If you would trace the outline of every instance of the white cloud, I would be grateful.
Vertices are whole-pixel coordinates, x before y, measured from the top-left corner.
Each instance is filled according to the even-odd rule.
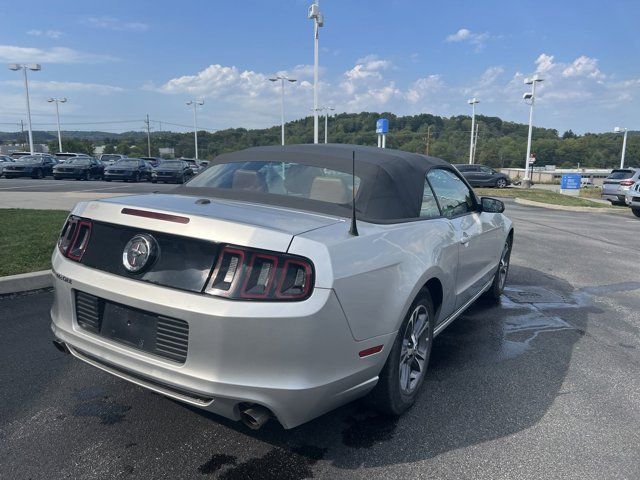
[[[587,77],[601,80],[606,77],[598,68],[596,59],[582,55],[576,59],[568,66],[563,70],[562,75],[565,77]]]
[[[106,16],[99,17],[89,17],[84,20],[84,23],[90,26],[103,29],[122,31],[128,31],[143,32],[149,30],[149,25],[143,22],[131,21],[123,21],[117,18]]]
[[[30,80],[29,83],[30,90],[37,92],[38,91],[72,92],[84,92],[102,95],[123,92],[123,88],[116,86],[101,84],[76,82],[43,81],[35,80]],[[23,87],[22,81],[18,80],[5,80],[2,84],[19,88]]]
[[[53,39],[57,39],[60,38],[63,34],[63,32],[56,30],[46,30],[32,29],[26,32],[29,36],[45,37]]]
[[[485,42],[489,39],[489,35],[487,32],[481,33],[475,33],[466,28],[460,28],[456,33],[448,35],[445,40],[446,42],[451,43],[467,42],[476,47],[476,52],[482,49]]]
[[[55,47],[48,49],[44,49],[11,45],[0,45],[0,61],[11,63],[27,63],[32,62],[61,64],[84,63],[95,63],[118,60],[116,58],[106,55],[87,53],[64,47]]]

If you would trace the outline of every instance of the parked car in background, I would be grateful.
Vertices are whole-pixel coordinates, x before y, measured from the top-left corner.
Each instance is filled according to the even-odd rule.
[[[601,195],[603,199],[608,200],[614,205],[625,205],[625,196],[628,191],[640,178],[640,169],[636,168],[623,168],[621,169],[614,169],[611,173],[603,182],[603,187]]]
[[[197,160],[190,158],[180,157],[182,158],[178,159],[184,161],[188,163],[193,173],[193,175],[197,175],[203,169]]]
[[[640,179],[626,192],[625,199],[625,203],[630,207],[632,211],[635,216],[640,218]]]
[[[15,159],[14,160],[22,157],[25,156],[31,155],[31,153],[29,152],[22,151],[18,151],[10,154],[11,158]]]
[[[511,184],[509,177],[505,174],[497,171],[487,166],[479,164],[456,164],[454,165],[469,183],[473,187],[489,187],[504,188]]]
[[[55,153],[54,155],[60,164],[61,163],[66,163],[69,159],[79,157],[88,157],[88,155],[83,153],[61,152],[59,153]]]
[[[120,160],[127,158],[127,156],[122,154],[101,154],[99,158],[99,159],[105,166],[105,167],[113,164]]]
[[[8,164],[3,168],[4,176],[8,178],[24,177],[41,178],[51,175],[53,167],[58,163],[55,157],[48,154],[37,154],[33,155],[22,156],[14,162]]]
[[[0,178],[3,174],[3,168],[5,164],[12,163],[14,162],[14,159],[9,156],[4,155],[0,155]]]
[[[477,197],[458,171],[444,160],[408,152],[355,145],[291,145],[254,148],[222,155],[207,170],[169,194],[127,196],[78,203],[67,220],[52,257],[54,291],[51,315],[56,347],[93,366],[161,394],[259,429],[271,417],[290,429],[366,394],[379,411],[397,416],[411,407],[425,384],[433,339],[483,295],[489,302],[498,303],[507,281],[514,229],[500,200]]]
[[[104,165],[98,160],[93,157],[76,157],[68,159],[65,163],[57,165],[53,167],[53,175],[54,179],[59,180],[65,178],[73,178],[80,180],[102,179],[104,175]]]
[[[153,168],[157,167],[163,159],[156,157],[138,157],[150,163]]]
[[[193,176],[193,172],[187,162],[180,160],[162,160],[156,169],[155,168],[152,174],[152,182],[155,183],[159,182],[168,183],[179,183],[181,184],[189,180]]]
[[[125,158],[109,166],[104,169],[104,180],[108,181],[117,180],[136,182],[152,179],[152,168],[146,161],[139,158]]]

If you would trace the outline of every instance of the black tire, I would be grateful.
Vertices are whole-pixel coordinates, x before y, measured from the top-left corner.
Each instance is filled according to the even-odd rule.
[[[378,382],[367,398],[372,407],[384,414],[397,416],[409,409],[414,403],[426,376],[433,340],[433,335],[435,320],[433,301],[428,291],[423,290],[412,304],[399,330],[386,362],[379,376]],[[408,351],[405,336],[413,314],[421,309],[426,312],[428,324],[425,331],[426,335],[425,340],[426,349],[420,375],[409,392],[403,391],[400,372],[402,351]],[[407,362],[412,363],[418,360],[412,359]]]
[[[491,287],[483,294],[483,298],[491,303],[499,303],[505,287],[508,275],[513,238],[509,236],[506,241],[503,249],[496,273],[495,273]],[[502,264],[506,259],[506,265]]]
[[[111,182],[111,179],[107,178],[105,178],[103,179],[107,182]]]
[[[611,205],[616,206],[624,206],[627,204],[623,201],[610,201]]]
[[[506,179],[502,178],[500,178],[496,180],[496,182],[495,187],[499,189],[506,188],[507,184],[507,183]]]
[[[157,183],[157,180],[156,179],[152,179],[151,182],[155,184]]]
[[[60,180],[63,179],[59,176],[55,176],[54,174],[54,180]]]
[[[640,208],[631,208],[632,212],[636,217],[640,218]]]
[[[139,172],[137,172],[134,177],[133,180],[134,183],[138,183],[140,180],[140,176]]]
[[[32,176],[32,178],[37,179],[41,179],[44,177],[43,173],[41,169],[37,169]]]

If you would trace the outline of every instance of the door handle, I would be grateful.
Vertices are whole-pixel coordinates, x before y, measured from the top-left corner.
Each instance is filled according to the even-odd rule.
[[[460,243],[464,245],[468,244],[468,243],[470,239],[469,235],[465,232],[463,232],[462,237],[460,241]]]

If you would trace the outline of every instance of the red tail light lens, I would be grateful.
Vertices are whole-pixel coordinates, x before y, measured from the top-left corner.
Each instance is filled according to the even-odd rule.
[[[58,243],[58,247],[63,256],[76,261],[80,261],[88,245],[91,233],[92,227],[91,221],[74,216],[69,216],[62,230]]]
[[[273,301],[297,301],[307,299],[313,287],[314,277],[313,264],[306,258],[285,254],[243,248],[232,246],[224,246],[220,253],[211,278],[205,290],[209,294],[234,299]]]
[[[621,186],[630,186],[634,185],[635,181],[633,180],[622,180],[620,183]]]

